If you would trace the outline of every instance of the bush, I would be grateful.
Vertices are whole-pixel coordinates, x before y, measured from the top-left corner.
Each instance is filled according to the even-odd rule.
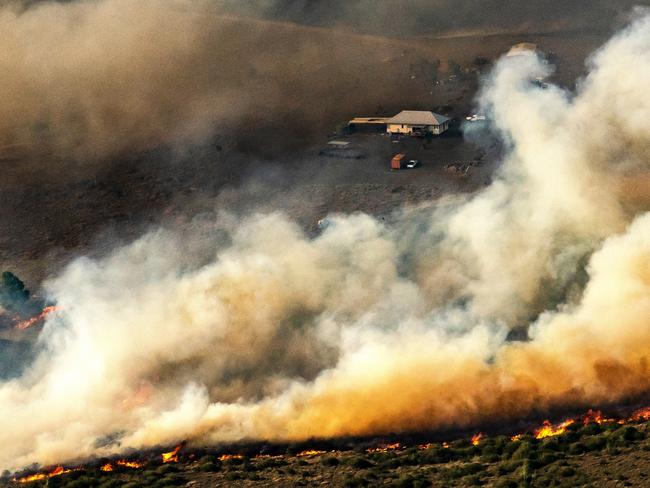
[[[108,479],[110,480],[105,480],[98,486],[101,488],[115,488],[122,487],[123,483],[121,481],[114,479]]]
[[[160,466],[154,471],[160,475],[165,475],[171,473],[176,473],[180,470],[179,469],[175,464],[165,464]]]
[[[260,469],[270,469],[275,468],[287,465],[286,461],[282,459],[267,458],[259,460],[255,463],[255,466]]]
[[[160,480],[156,483],[159,486],[179,486],[186,483],[186,481],[184,477],[180,475],[171,473]]]
[[[587,436],[596,435],[602,432],[603,429],[602,429],[600,424],[595,423],[591,423],[584,426],[580,429],[579,434],[582,436]]]
[[[499,461],[501,457],[497,454],[485,454],[480,457],[481,462],[486,463],[494,463]]]
[[[587,451],[587,449],[585,445],[581,442],[576,442],[572,444],[571,444],[568,451],[571,455],[578,455],[583,453]]]
[[[501,475],[507,474],[513,472],[520,467],[524,462],[520,460],[511,460],[500,463],[497,467],[497,472]]]
[[[644,434],[632,426],[625,426],[615,431],[612,435],[620,438],[626,444],[633,441],[643,439]]]
[[[364,487],[370,484],[365,478],[358,476],[349,476],[343,480],[343,486],[346,488],[351,488]]]
[[[536,455],[534,448],[529,442],[522,442],[517,449],[517,450],[512,453],[511,458],[514,460],[535,459]]]
[[[556,438],[550,438],[545,440],[544,441],[541,446],[544,450],[556,451],[560,451],[561,447],[558,442]]]
[[[200,464],[198,469],[203,472],[217,472],[221,470],[221,466],[220,465],[213,462],[205,462],[201,464]]]
[[[392,482],[389,486],[399,488],[422,488],[430,486],[432,484],[424,476],[420,475],[414,475],[402,474],[398,479]]]
[[[484,464],[476,463],[470,463],[465,465],[455,466],[449,468],[441,474],[445,477],[453,479],[460,478],[469,475],[473,475],[482,472],[485,468]]]
[[[345,464],[357,469],[365,469],[375,466],[372,462],[362,457],[352,457],[345,460]]]
[[[240,472],[232,471],[225,474],[224,479],[227,481],[234,481],[239,480],[243,478],[243,476]]]
[[[99,480],[85,476],[86,477],[80,477],[79,479],[73,480],[65,484],[66,488],[92,488],[98,486]]]
[[[590,436],[584,440],[584,445],[587,451],[598,451],[603,449],[606,445],[606,441],[604,437],[600,436]]]
[[[564,466],[559,469],[558,474],[563,477],[570,477],[575,476],[576,472],[574,468],[570,466]]]
[[[31,293],[26,288],[23,282],[14,274],[8,271],[3,271],[0,282],[0,304],[6,309],[10,311],[17,311],[22,309],[22,308],[29,299]]]
[[[341,463],[340,462],[338,458],[334,456],[326,456],[322,458],[321,459],[320,463],[324,466],[332,467],[337,466]]]
[[[556,453],[552,452],[545,452],[539,457],[538,462],[539,466],[545,466],[554,462],[558,459],[558,455]]]

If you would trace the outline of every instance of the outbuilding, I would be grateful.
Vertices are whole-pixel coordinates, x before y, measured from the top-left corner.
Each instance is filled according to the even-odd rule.
[[[405,110],[386,121],[387,127],[387,132],[393,134],[405,134],[417,136],[424,136],[428,134],[438,135],[444,133],[449,127],[450,118],[428,111],[419,111]]]

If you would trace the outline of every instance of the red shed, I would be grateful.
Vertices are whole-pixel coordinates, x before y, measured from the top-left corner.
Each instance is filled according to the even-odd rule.
[[[393,170],[397,170],[402,169],[406,155],[402,153],[399,153],[394,156],[391,161],[391,169]]]

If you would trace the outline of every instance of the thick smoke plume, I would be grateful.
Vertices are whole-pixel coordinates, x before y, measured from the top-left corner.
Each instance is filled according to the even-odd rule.
[[[550,68],[533,54],[501,59],[480,99],[509,148],[496,182],[475,196],[448,198],[424,207],[405,209],[384,224],[365,214],[331,216],[328,228],[313,238],[281,214],[254,215],[242,221],[224,213],[213,223],[199,222],[184,232],[154,231],[102,260],[79,259],[48,284],[49,295],[63,310],[49,318],[40,338],[41,354],[22,377],[0,385],[0,466],[13,469],[36,461],[45,464],[183,440],[199,443],[251,438],[290,439],[464,426],[546,408],[619,400],[648,389],[650,346],[650,220],[648,187],[630,184],[650,171],[650,100],[646,94],[650,77],[650,16],[645,15],[592,56],[589,73],[574,96],[555,87],[541,88],[532,81],[549,74]],[[509,330],[526,327],[531,338],[523,342],[507,341]]]

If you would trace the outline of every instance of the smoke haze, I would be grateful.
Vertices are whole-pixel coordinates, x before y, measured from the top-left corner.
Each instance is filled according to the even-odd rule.
[[[535,2],[522,7],[520,2],[509,2],[508,8],[491,8],[473,1],[455,2],[326,2],[270,1],[245,2],[190,0],[104,0],[61,2],[6,2],[0,9],[0,67],[4,75],[0,81],[0,156],[10,147],[37,157],[47,155],[91,162],[164,145],[191,145],[223,134],[243,145],[242,139],[270,133],[266,146],[290,146],[330,129],[334,122],[377,108],[379,101],[392,100],[397,107],[400,96],[387,80],[391,70],[384,60],[400,58],[405,51],[416,60],[433,60],[432,52],[408,42],[378,37],[395,34],[410,38],[421,34],[438,35],[462,29],[486,32],[494,30],[563,28],[598,27],[618,21],[629,2],[611,7],[609,2]],[[345,32],[307,27],[303,25],[346,26]],[[353,32],[374,32],[377,37],[359,36]],[[526,25],[525,18],[535,19],[536,26]],[[302,25],[276,22],[290,20]],[[292,132],[300,137],[287,137]]]
[[[650,16],[644,14],[591,58],[588,75],[575,96],[551,85],[544,91],[531,81],[549,75],[551,68],[533,54],[500,60],[479,99],[509,148],[496,182],[472,197],[450,197],[429,205],[400,210],[386,224],[364,214],[330,216],[328,228],[313,238],[280,212],[240,217],[223,212],[215,221],[196,220],[185,229],[155,231],[99,260],[80,258],[46,284],[49,295],[63,310],[49,318],[38,342],[42,352],[22,377],[0,384],[0,466],[12,469],[34,462],[45,464],[175,442],[219,442],[251,438],[280,440],[464,426],[486,419],[525,414],[533,409],[611,401],[644,391],[650,386],[648,317],[650,309],[650,197],[646,188],[629,200],[626,183],[650,169],[650,101],[646,95],[650,72]],[[80,16],[119,4],[126,9],[112,12],[128,24],[129,4],[115,0],[100,5],[81,4]],[[506,341],[510,329],[527,328],[531,339],[522,343]],[[203,98],[188,93],[188,106],[201,107]],[[151,25],[160,26],[161,18],[151,16]],[[136,40],[121,40],[124,50]],[[3,10],[4,26],[12,14]]]

